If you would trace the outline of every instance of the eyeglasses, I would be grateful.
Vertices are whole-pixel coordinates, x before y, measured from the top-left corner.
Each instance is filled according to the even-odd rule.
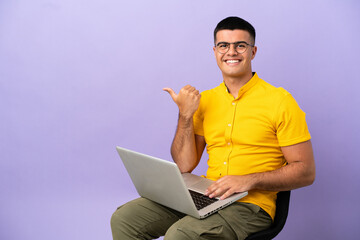
[[[255,46],[243,41],[239,41],[239,42],[230,43],[226,42],[221,42],[217,43],[215,47],[219,53],[224,54],[228,52],[230,48],[230,45],[233,44],[235,48],[235,51],[240,54],[244,53],[247,50],[248,46],[254,47]]]

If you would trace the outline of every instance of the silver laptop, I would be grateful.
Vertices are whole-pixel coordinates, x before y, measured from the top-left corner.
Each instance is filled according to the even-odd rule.
[[[132,151],[120,147],[116,147],[118,152],[133,183],[139,195],[143,197],[183,213],[199,219],[205,218],[210,215],[227,206],[248,194],[247,192],[237,193],[223,200],[216,198],[210,199],[204,195],[205,191],[214,181],[189,173],[182,174],[175,163]]]

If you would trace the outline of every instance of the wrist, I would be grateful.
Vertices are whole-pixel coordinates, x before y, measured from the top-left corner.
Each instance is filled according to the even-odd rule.
[[[186,121],[184,122],[188,122],[192,121],[193,117],[193,114],[188,114],[179,112],[179,120]]]
[[[259,185],[261,185],[261,183],[262,173],[254,173],[249,175],[250,179],[250,187],[251,191],[253,189],[259,189]]]

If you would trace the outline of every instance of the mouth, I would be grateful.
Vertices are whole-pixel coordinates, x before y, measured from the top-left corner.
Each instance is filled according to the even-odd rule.
[[[240,63],[241,60],[239,59],[227,59],[223,61],[226,63],[231,64],[235,64]]]

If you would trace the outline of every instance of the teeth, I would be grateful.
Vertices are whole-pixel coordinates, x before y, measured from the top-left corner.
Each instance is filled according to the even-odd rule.
[[[239,62],[239,60],[227,60],[228,63],[235,63]]]

